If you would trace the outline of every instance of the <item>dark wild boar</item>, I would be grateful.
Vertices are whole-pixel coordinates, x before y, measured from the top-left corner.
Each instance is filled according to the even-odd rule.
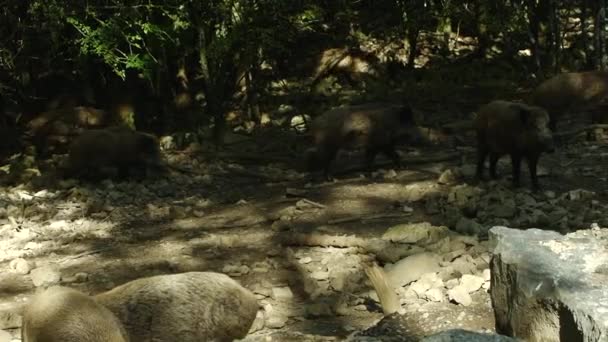
[[[548,126],[549,116],[544,109],[519,103],[497,100],[483,106],[479,109],[474,123],[477,135],[477,179],[482,179],[485,159],[488,154],[490,158],[490,174],[493,178],[497,178],[496,171],[496,165],[499,158],[504,155],[510,155],[512,163],[513,181],[515,185],[519,185],[521,160],[526,159],[529,169],[533,187],[538,189],[537,168],[537,163],[542,152],[552,153],[554,149],[553,136]]]
[[[115,314],[125,327],[131,341],[146,342],[168,342],[231,341],[244,338],[255,320],[259,305],[254,294],[226,275],[212,272],[188,272],[178,274],[154,276],[131,281],[106,292],[97,295],[95,299]]]
[[[376,103],[360,105],[340,107],[328,111],[313,120],[311,127],[311,134],[315,147],[307,152],[308,167],[310,171],[323,170],[325,179],[330,179],[330,164],[336,157],[340,149],[349,149],[361,147],[365,148],[365,156],[368,172],[372,171],[375,157],[380,152],[392,159],[396,167],[400,167],[400,158],[394,146],[400,142],[411,141],[419,138],[419,132],[415,125],[412,110],[408,105],[395,105]]]
[[[125,330],[119,320],[106,308],[98,303],[91,297],[70,288],[59,286],[53,286],[33,296],[24,308],[21,333],[22,342],[125,342],[129,341]]]
[[[541,83],[531,94],[529,102],[533,105],[545,108],[549,114],[551,119],[549,127],[553,130],[555,130],[557,122],[566,112],[576,109],[580,109],[589,106],[595,106],[605,99],[608,94],[608,72],[602,71],[589,71],[587,72],[576,72],[559,74]]]
[[[109,168],[116,169],[120,178],[125,178],[137,171],[140,176],[142,171],[147,174],[149,170],[161,170],[163,165],[161,158],[159,143],[158,139],[153,135],[132,130],[125,127],[111,127],[103,129],[98,129],[85,131],[71,142],[66,169],[66,175],[71,176],[89,178],[96,178]]]

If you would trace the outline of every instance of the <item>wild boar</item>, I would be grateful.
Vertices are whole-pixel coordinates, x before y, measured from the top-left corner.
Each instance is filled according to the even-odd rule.
[[[545,108],[549,113],[551,120],[549,126],[552,130],[555,130],[557,122],[565,113],[571,110],[599,104],[608,94],[608,72],[602,71],[589,71],[585,72],[575,72],[559,74],[541,83],[532,93],[529,100],[530,104]]]
[[[23,322],[21,334],[22,342],[127,342],[129,339],[121,323],[108,309],[99,304],[91,297],[76,290],[60,286],[53,286],[33,296],[26,305],[23,312]]]
[[[227,275],[210,272],[188,272],[179,274],[154,276],[131,281],[106,292],[97,295],[95,299],[115,314],[126,328],[131,341],[146,342],[165,342],[232,341],[246,336],[256,316],[259,306],[257,300],[253,294]]]
[[[400,158],[394,146],[400,142],[411,141],[419,138],[419,133],[415,125],[412,110],[408,105],[393,105],[377,103],[371,103],[360,105],[340,107],[326,112],[314,119],[311,125],[311,132],[314,148],[307,152],[308,169],[313,172],[322,167],[325,179],[330,179],[330,164],[336,157],[340,149],[349,149],[361,147],[365,149],[366,162],[368,171],[372,171],[375,158],[379,151],[392,159],[396,167],[400,167]]]
[[[135,131],[125,127],[108,127],[110,128],[90,130],[84,132],[73,141],[70,146],[67,164],[65,171],[66,176],[93,178],[99,177],[103,172],[109,168],[117,169],[119,178],[125,178],[136,172],[147,174],[149,169],[162,170],[162,165],[159,142],[155,136],[146,133]]]
[[[510,155],[512,163],[513,181],[514,185],[519,186],[521,159],[526,159],[528,164],[533,187],[538,189],[537,168],[537,163],[542,152],[552,153],[554,149],[553,136],[548,126],[549,118],[547,111],[542,108],[508,101],[496,100],[481,107],[478,111],[474,123],[477,135],[477,178],[482,180],[483,168],[486,156],[490,155],[490,174],[493,178],[497,178],[496,171],[496,165],[499,158],[506,154]]]

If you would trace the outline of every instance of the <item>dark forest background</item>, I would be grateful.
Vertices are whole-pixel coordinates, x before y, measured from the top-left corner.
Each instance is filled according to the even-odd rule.
[[[280,0],[130,1],[92,0],[84,2],[4,0],[0,7],[0,107],[3,151],[20,148],[23,138],[77,106],[103,110],[104,118],[78,123],[89,127],[117,122],[158,134],[191,134],[220,144],[228,128],[250,133],[266,127],[288,127],[292,116],[303,114],[315,115],[331,106],[375,100],[406,100],[427,111],[443,111],[453,118],[464,117],[479,104],[494,98],[515,98],[547,77],[563,71],[602,69],[606,66],[606,40],[605,1],[508,0],[478,1],[454,0]],[[44,124],[27,124],[46,112]],[[45,135],[58,134],[47,127]]]

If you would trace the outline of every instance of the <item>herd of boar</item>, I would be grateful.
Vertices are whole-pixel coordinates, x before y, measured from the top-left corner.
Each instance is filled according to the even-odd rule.
[[[533,91],[528,100],[528,104],[510,101],[496,100],[480,107],[477,111],[473,126],[477,137],[477,158],[476,177],[482,180],[485,161],[489,156],[489,170],[491,178],[497,178],[496,168],[497,162],[503,155],[509,155],[512,163],[512,177],[514,185],[519,186],[521,163],[523,159],[527,162],[533,188],[538,190],[537,166],[540,155],[544,152],[552,153],[554,149],[553,133],[560,118],[568,111],[589,106],[597,106],[608,97],[608,72],[591,71],[560,74],[542,83]],[[411,108],[406,105],[398,106],[382,104],[368,104],[337,108],[326,112],[314,120],[311,131],[315,147],[308,152],[309,170],[322,169],[324,178],[330,179],[330,165],[340,148],[364,147],[368,171],[372,168],[373,161],[377,153],[381,152],[392,159],[397,167],[401,164],[394,147],[400,141],[420,141],[420,134],[414,121]]]
[[[497,178],[496,167],[498,159],[509,154],[512,164],[512,177],[515,185],[519,184],[522,159],[527,162],[533,187],[538,189],[537,164],[542,152],[554,152],[554,146],[552,133],[556,128],[557,121],[568,111],[587,105],[598,105],[608,94],[608,72],[591,71],[560,74],[540,84],[524,103],[496,100],[482,106],[477,111],[473,126],[477,135],[477,178],[482,180],[485,161],[489,156],[489,173],[492,178]],[[376,155],[380,153],[391,159],[396,167],[400,167],[400,159],[395,147],[400,143],[413,143],[426,141],[417,124],[411,107],[406,104],[368,103],[359,105],[343,106],[329,110],[314,119],[310,126],[310,135],[313,145],[306,153],[307,168],[317,178],[319,171],[325,180],[331,178],[330,166],[341,149],[364,148],[367,171],[371,173]],[[113,172],[122,178],[135,175],[142,176],[154,170],[164,170],[167,165],[161,160],[158,140],[153,135],[120,127],[100,127],[102,112],[75,107],[70,117],[74,121],[89,123],[94,129],[85,130],[69,144],[68,160],[61,169],[63,176],[95,179],[106,176]],[[53,119],[53,115],[49,114],[32,120],[29,127],[39,131]]]

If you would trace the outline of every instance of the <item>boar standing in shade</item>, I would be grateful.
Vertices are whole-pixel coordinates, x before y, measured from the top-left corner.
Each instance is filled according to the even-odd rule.
[[[131,281],[99,295],[94,298],[115,314],[125,327],[131,341],[146,342],[168,342],[231,341],[235,339],[241,339],[246,336],[256,317],[259,305],[254,294],[226,275],[212,272],[188,272],[179,274],[154,276]]]
[[[162,164],[158,139],[150,134],[134,131],[124,127],[112,127],[104,129],[86,130],[71,143],[68,158],[66,175],[87,178],[96,178],[109,168],[117,169],[119,178],[126,178],[135,171],[147,173],[148,168],[161,169]]]
[[[537,168],[537,163],[542,152],[552,153],[554,149],[552,133],[548,126],[549,116],[544,109],[519,103],[498,100],[482,106],[477,113],[475,121],[475,127],[477,134],[477,177],[481,180],[486,156],[490,156],[490,174],[493,178],[497,178],[496,171],[496,165],[499,158],[507,153],[511,157],[513,173],[513,181],[515,185],[519,185],[521,163],[522,159],[526,159],[529,169],[533,187],[538,189]]]
[[[311,133],[315,147],[308,154],[308,166],[311,172],[322,168],[325,179],[330,179],[330,165],[337,155],[340,149],[351,149],[361,147],[365,148],[365,156],[368,173],[372,171],[375,157],[380,152],[392,159],[396,167],[400,168],[400,158],[394,146],[400,142],[412,141],[419,138],[419,132],[415,124],[411,108],[406,105],[395,105],[376,103],[341,107],[327,111],[313,120],[311,127]]]
[[[545,108],[549,114],[551,119],[549,127],[553,130],[555,130],[557,122],[562,115],[571,110],[584,107],[589,105],[594,106],[598,104],[608,96],[608,72],[602,71],[589,71],[587,72],[576,72],[559,74],[541,83],[532,93],[530,99],[530,104]]]
[[[126,332],[117,318],[106,308],[99,304],[91,297],[70,288],[58,286],[53,286],[33,296],[26,305],[23,314],[23,322],[21,332],[22,342],[129,342]]]

